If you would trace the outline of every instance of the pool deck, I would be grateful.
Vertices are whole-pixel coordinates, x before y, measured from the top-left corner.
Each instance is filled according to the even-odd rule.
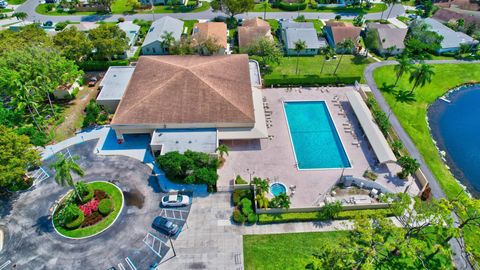
[[[418,185],[413,180],[405,181],[397,178],[396,173],[401,170],[398,165],[392,164],[378,168],[373,168],[376,158],[367,141],[351,108],[345,95],[346,91],[354,91],[353,87],[329,87],[329,92],[322,91],[318,88],[297,88],[289,89],[283,88],[263,89],[262,92],[269,105],[268,111],[272,111],[272,126],[268,130],[273,139],[245,141],[224,141],[230,148],[230,152],[223,167],[219,171],[219,179],[218,186],[223,187],[231,186],[236,175],[240,175],[248,181],[251,173],[256,176],[284,183],[288,187],[296,185],[295,194],[291,196],[292,208],[316,206],[324,200],[325,196],[340,178],[342,174],[361,177],[366,169],[373,170],[379,174],[376,182],[395,192],[404,192],[408,187],[408,193],[418,194]],[[305,170],[298,170],[297,168],[283,107],[283,101],[290,100],[325,100],[336,128],[351,163],[352,167],[344,169]],[[342,126],[346,123],[350,123],[360,145],[353,145],[356,140],[351,133],[347,133]],[[347,116],[339,115],[340,109],[332,101],[336,95],[339,99],[342,107]]]

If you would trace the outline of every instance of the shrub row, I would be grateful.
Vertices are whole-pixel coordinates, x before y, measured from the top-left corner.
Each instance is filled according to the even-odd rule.
[[[264,85],[267,86],[309,86],[330,85],[353,84],[357,81],[360,81],[360,76],[354,76],[346,77],[341,76],[321,77],[317,75],[264,75]]]
[[[258,214],[258,223],[261,224],[284,223],[291,222],[321,221],[328,220],[322,212],[301,212],[297,213],[270,214]],[[369,209],[367,210],[351,210],[341,211],[335,219],[338,220],[344,220],[353,219],[357,216],[367,216],[380,215],[388,217],[393,215],[391,209]]]
[[[278,6],[281,10],[288,11],[295,11],[302,10],[306,9],[307,5],[307,3],[306,2],[302,3],[296,3],[280,2],[278,5]]]
[[[79,227],[84,222],[85,218],[84,214],[80,211],[78,212],[80,213],[76,219],[64,225],[68,229],[75,229]]]
[[[128,66],[130,61],[126,60],[113,60],[111,61],[86,61],[79,64],[79,66],[82,70],[87,71],[102,71],[106,70],[111,66]]]
[[[100,201],[98,210],[103,216],[107,216],[113,209],[113,205],[111,200],[109,199],[104,199]]]

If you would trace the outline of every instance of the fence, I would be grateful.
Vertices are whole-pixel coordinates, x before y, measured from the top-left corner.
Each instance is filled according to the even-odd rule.
[[[316,212],[321,211],[324,205],[323,203],[319,206],[305,207],[291,208],[287,209],[281,208],[271,208],[263,209],[257,208],[256,211],[257,214],[270,214],[293,213],[297,213]],[[390,207],[390,203],[374,203],[370,204],[362,204],[346,205],[342,206],[342,211],[355,210],[381,209],[385,209]]]

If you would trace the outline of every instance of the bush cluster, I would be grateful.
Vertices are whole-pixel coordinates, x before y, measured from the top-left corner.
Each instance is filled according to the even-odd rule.
[[[239,175],[237,175],[237,177],[235,179],[235,184],[240,185],[244,185],[249,183],[245,180]]]
[[[265,86],[309,86],[332,85],[336,85],[353,84],[357,81],[361,81],[359,76],[339,76],[325,77],[321,77],[317,75],[273,75],[269,74],[264,76],[264,82]]]
[[[109,199],[104,199],[100,201],[99,205],[98,210],[103,216],[107,216],[113,209],[113,205],[111,200]]]
[[[243,198],[247,198],[251,200],[253,199],[253,194],[251,190],[249,189],[245,189],[247,190],[234,190],[232,194],[232,199],[234,207],[235,206],[237,206]]]
[[[85,110],[86,114],[86,115],[83,121],[82,125],[84,128],[89,126],[98,124],[99,125],[103,125],[108,123],[109,119],[108,114],[101,106],[97,104],[95,100],[91,100],[88,104]]]
[[[130,61],[126,60],[113,60],[111,61],[85,61],[79,64],[79,66],[82,70],[87,71],[102,71],[106,70],[111,66],[128,66]]]
[[[217,157],[205,153],[186,150],[183,155],[176,151],[167,153],[158,157],[157,161],[160,167],[165,173],[167,177],[171,180],[183,183],[192,184],[207,184],[210,190],[215,187],[218,179],[217,169],[219,165],[219,161]]]
[[[240,223],[246,222],[250,223],[254,223],[257,222],[258,218],[257,214],[254,212],[253,208],[253,204],[251,198],[245,197],[240,200],[240,201],[237,205],[232,217],[235,222]]]
[[[278,8],[285,11],[295,11],[302,10],[306,9],[307,5],[307,3],[306,2],[300,3],[295,3],[281,2],[278,4]]]
[[[367,105],[370,109],[371,110],[374,117],[375,121],[386,138],[388,136],[388,132],[391,126],[390,122],[387,115],[378,105],[375,99],[371,97],[367,99],[366,103]]]

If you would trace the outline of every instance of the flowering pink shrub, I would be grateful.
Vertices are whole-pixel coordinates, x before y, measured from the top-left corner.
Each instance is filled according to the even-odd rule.
[[[99,201],[95,199],[93,199],[88,202],[80,206],[79,205],[79,209],[83,212],[85,217],[90,215],[93,211],[94,212],[98,210]]]

